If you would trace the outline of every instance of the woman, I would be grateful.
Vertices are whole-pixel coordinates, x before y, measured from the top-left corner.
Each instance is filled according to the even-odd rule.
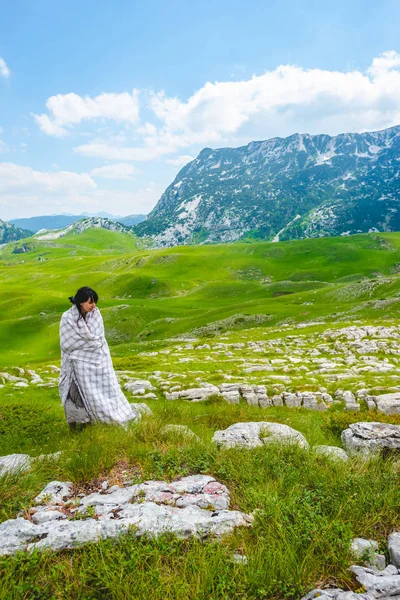
[[[98,299],[97,293],[91,287],[82,287],[69,299],[73,306],[62,315],[60,326],[60,340],[62,360],[59,385],[59,389],[67,420],[72,431],[76,428],[77,423],[98,422],[124,424],[139,417],[138,413],[130,406],[120,387],[114,371],[107,342],[104,335],[103,321],[99,310],[96,306]]]

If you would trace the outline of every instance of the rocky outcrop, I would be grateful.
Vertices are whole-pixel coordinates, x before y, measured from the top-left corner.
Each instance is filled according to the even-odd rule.
[[[349,428],[342,432],[342,439],[345,449],[350,453],[358,453],[366,455],[384,450],[400,451],[400,426],[396,425],[376,422],[358,422],[350,425]]]
[[[253,518],[241,512],[229,510],[229,490],[212,477],[204,475],[194,475],[169,483],[162,481],[147,481],[141,484],[123,487],[116,485],[82,497],[73,497],[71,482],[52,482],[35,498],[36,505],[31,509],[29,518],[11,519],[0,524],[0,555],[11,554],[21,550],[57,550],[70,549],[107,538],[115,538],[131,530],[136,536],[146,535],[157,536],[166,532],[171,532],[182,538],[191,537],[221,536],[233,531],[236,527],[251,526]]]

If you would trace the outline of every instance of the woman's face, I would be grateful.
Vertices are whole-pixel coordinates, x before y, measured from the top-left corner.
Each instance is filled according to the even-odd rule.
[[[82,314],[87,314],[85,313],[92,312],[96,307],[96,303],[92,300],[94,299],[89,298],[87,301],[80,304]]]

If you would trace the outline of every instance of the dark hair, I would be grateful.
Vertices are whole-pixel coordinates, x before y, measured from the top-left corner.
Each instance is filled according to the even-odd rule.
[[[97,292],[90,287],[85,286],[80,288],[79,288],[74,296],[69,297],[70,302],[76,306],[80,314],[80,318],[83,317],[80,305],[85,302],[89,300],[97,304],[98,300],[98,296]]]

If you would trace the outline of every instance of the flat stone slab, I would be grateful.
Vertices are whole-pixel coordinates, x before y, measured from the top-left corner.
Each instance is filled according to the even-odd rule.
[[[345,448],[348,452],[367,454],[374,453],[384,449],[395,450],[400,450],[400,426],[390,424],[375,422],[360,422],[349,425],[349,428],[342,432],[342,441]]]
[[[219,536],[232,532],[238,526],[251,526],[254,517],[241,512],[229,510],[229,490],[211,476],[194,475],[168,483],[164,481],[147,481],[137,485],[121,487],[117,485],[82,497],[73,498],[71,482],[53,481],[36,498],[37,505],[31,511],[30,520],[21,517],[0,523],[0,555],[12,554],[21,550],[47,549],[56,550],[70,549],[103,539],[117,537],[130,529],[138,536],[144,535],[157,536],[166,532],[172,532],[181,538]]]
[[[246,422],[244,423],[236,423],[224,430],[216,431],[212,439],[218,446],[228,448],[238,447],[245,448],[252,448],[259,447],[272,442],[294,443],[303,448],[309,448],[306,438],[299,432],[283,424],[267,422]]]

